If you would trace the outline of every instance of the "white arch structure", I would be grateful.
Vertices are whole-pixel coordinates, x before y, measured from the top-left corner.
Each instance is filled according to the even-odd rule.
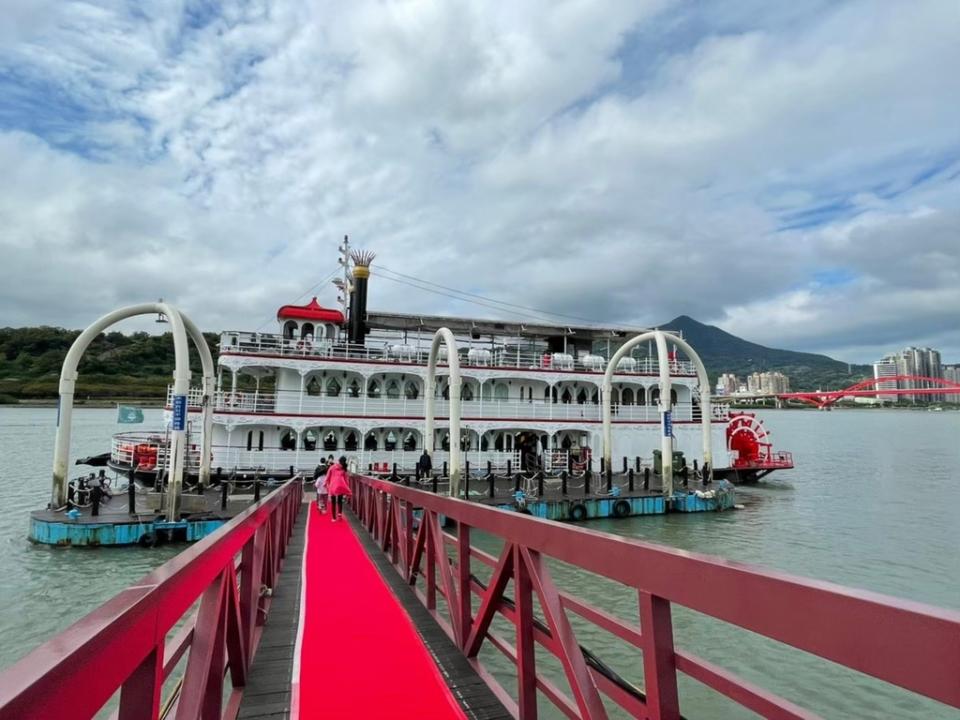
[[[662,473],[664,495],[671,496],[673,491],[673,472],[672,463],[673,443],[672,433],[667,431],[666,419],[671,411],[671,379],[666,334],[659,329],[634,336],[622,346],[608,362],[602,385],[603,453],[605,468],[612,468],[612,414],[611,410],[612,378],[619,362],[637,344],[652,339],[656,342],[658,359],[660,392]],[[671,335],[669,340],[684,351],[693,362],[696,368],[700,390],[702,439],[704,463],[708,466],[711,478],[713,472],[711,414],[709,379],[704,364],[692,347],[679,337]]]
[[[197,326],[177,309],[165,303],[142,303],[119,309],[101,317],[84,330],[73,343],[64,360],[59,383],[59,409],[52,478],[52,508],[62,507],[67,502],[67,491],[73,403],[79,363],[90,343],[104,330],[122,320],[139,315],[160,313],[167,317],[171,325],[175,348],[174,395],[187,395],[190,379],[188,335],[196,346],[200,355],[203,371],[203,430],[201,447],[200,482],[209,483],[212,440],[212,397],[215,381],[215,370],[212,356]],[[179,498],[182,486],[185,448],[185,430],[174,430],[171,434],[171,470],[166,507],[167,520],[176,520],[179,514]]]
[[[434,449],[434,414],[436,383],[435,377],[438,354],[441,341],[446,345],[448,358],[449,379],[450,467],[450,495],[458,498],[460,490],[460,451],[461,395],[461,380],[456,342],[453,333],[445,326],[436,331],[431,346],[425,390],[425,428],[424,439],[426,452],[432,457]]]

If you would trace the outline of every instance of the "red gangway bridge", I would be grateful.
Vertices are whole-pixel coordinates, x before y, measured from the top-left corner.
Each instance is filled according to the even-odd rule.
[[[910,375],[898,375],[889,377],[865,379],[841,390],[825,391],[821,390],[772,394],[749,394],[749,398],[765,398],[774,397],[781,401],[798,400],[815,406],[819,409],[826,409],[843,399],[860,397],[880,399],[890,397],[940,396],[949,395],[954,396],[954,402],[960,402],[960,383],[934,377]],[[892,388],[884,388],[888,383],[916,385],[923,382],[923,386]]]
[[[0,674],[0,720],[109,716],[125,720],[244,718],[534,718],[550,704],[567,718],[605,718],[612,712],[657,720],[675,720],[683,716],[677,677],[685,676],[766,718],[815,718],[815,713],[678,645],[673,620],[676,607],[690,609],[721,625],[732,625],[942,703],[960,709],[960,613],[496,509],[365,476],[355,476],[349,521],[333,523],[305,500],[300,479],[294,479],[107,602]],[[618,613],[564,590],[553,560],[631,590],[636,605]],[[598,643],[599,634],[632,648],[639,660],[619,664]],[[479,657],[485,647],[500,653],[512,671],[508,683]],[[817,688],[796,688],[799,700],[817,696]],[[886,716],[898,716],[896,702]]]

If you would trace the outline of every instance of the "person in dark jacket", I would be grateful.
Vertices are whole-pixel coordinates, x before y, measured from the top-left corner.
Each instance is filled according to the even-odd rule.
[[[425,448],[417,463],[418,473],[421,478],[425,478],[430,476],[432,471],[432,462],[429,454]]]

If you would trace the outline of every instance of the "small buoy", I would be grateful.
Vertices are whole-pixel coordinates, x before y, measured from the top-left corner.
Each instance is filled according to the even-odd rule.
[[[735,504],[734,503],[733,508],[736,509],[740,510],[745,509],[745,505],[741,504]]]

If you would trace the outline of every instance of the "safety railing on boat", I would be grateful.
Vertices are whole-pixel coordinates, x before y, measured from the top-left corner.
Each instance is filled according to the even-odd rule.
[[[229,332],[221,334],[220,354],[229,353],[319,359],[426,365],[429,357],[429,347],[370,343],[362,345],[319,340],[291,338],[270,334]],[[515,348],[498,346],[494,348],[482,347],[463,348],[459,356],[461,366],[510,368],[595,373],[604,373],[608,360],[602,355],[587,354],[574,357],[570,354],[523,351]],[[617,374],[657,375],[659,371],[658,361],[654,358],[625,357],[621,360],[617,369]],[[695,366],[689,361],[670,359],[670,368],[672,376],[696,376]],[[439,364],[446,364],[446,348],[440,348]]]
[[[568,718],[607,718],[604,702],[615,704],[634,717],[677,720],[682,716],[677,675],[683,674],[760,716],[771,718],[816,718],[816,714],[675,644],[673,609],[679,606],[817,656],[960,709],[960,613],[638,541],[439,496],[375,478],[354,475],[352,504],[358,517],[440,625],[513,715],[524,720],[537,717],[539,699],[544,698]],[[636,592],[636,611],[625,619],[561,588],[556,580],[568,575],[569,566],[554,576],[551,560],[558,560],[582,571],[626,586]],[[614,658],[603,655],[594,640],[600,631],[642,653],[643,688],[631,681],[635,667],[619,667]],[[484,646],[498,650],[516,670],[516,700],[478,656]],[[538,658],[539,647],[558,659],[568,691]],[[492,555],[472,543],[477,533],[489,549],[491,537],[503,546]],[[502,634],[493,621],[498,616],[508,621],[513,637]],[[818,688],[797,695],[817,696]],[[581,632],[582,623],[589,623],[590,633]],[[452,520],[453,532],[442,530]]]
[[[302,483],[294,479],[111,599],[0,674],[0,720],[93,717],[113,698],[117,703],[117,720],[153,720],[160,717],[199,718],[235,717],[271,601],[269,589],[274,587],[302,500]],[[164,682],[183,673],[174,696],[163,698]]]
[[[370,417],[424,417],[426,408],[424,398],[371,396],[340,391],[337,395],[300,393],[296,391],[267,392],[253,391],[221,391],[215,393],[213,403],[216,412],[260,413],[282,415],[332,415]],[[502,400],[475,398],[461,402],[461,416],[465,418],[479,418],[497,420],[586,421],[601,421],[601,406],[597,403],[552,402],[539,399],[523,400]],[[660,414],[658,405],[615,403],[612,408],[614,422],[659,422]],[[672,409],[673,422],[700,421],[699,407],[690,402],[677,402]],[[723,421],[728,418],[729,406],[725,404],[711,405],[713,420]],[[188,405],[196,410],[201,406],[202,392],[193,387],[188,394]],[[437,417],[449,417],[449,401],[437,398],[434,410]],[[168,389],[167,405],[172,403],[172,390]]]
[[[116,466],[130,467],[144,471],[151,471],[169,466],[169,438],[164,432],[126,432],[113,435],[111,441],[110,463]],[[188,442],[185,457],[185,470],[196,473],[199,469],[201,452],[199,442]]]

